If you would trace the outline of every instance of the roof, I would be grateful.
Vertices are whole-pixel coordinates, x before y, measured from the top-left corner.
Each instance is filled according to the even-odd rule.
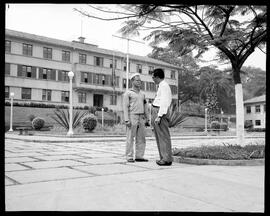
[[[67,41],[56,39],[51,38],[23,32],[7,29],[5,29],[5,34],[11,37],[21,38],[45,43],[50,44],[72,48],[76,48],[82,50],[99,53],[107,55],[116,56],[124,58],[126,57],[126,53],[125,53],[118,51],[109,50],[109,49],[98,48],[98,46],[93,44],[83,43],[76,41],[69,42]],[[180,69],[180,67],[175,65],[170,64],[165,62],[144,56],[129,54],[129,59],[137,60],[143,62],[150,63],[162,66],[165,66],[177,69]]]
[[[262,96],[255,97],[244,101],[244,104],[252,103],[265,102],[266,100],[265,95],[260,95]]]

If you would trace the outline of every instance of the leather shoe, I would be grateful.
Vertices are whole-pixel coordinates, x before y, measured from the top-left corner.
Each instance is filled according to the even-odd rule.
[[[156,161],[157,165],[162,166],[169,166],[173,163],[172,162],[168,162],[160,160],[161,161]]]
[[[140,159],[135,159],[136,162],[148,162],[148,159],[142,158],[138,158]]]

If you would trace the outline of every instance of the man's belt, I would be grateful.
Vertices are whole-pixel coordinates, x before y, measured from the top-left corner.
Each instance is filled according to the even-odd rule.
[[[152,107],[157,108],[159,108],[159,106],[156,106],[152,104]]]

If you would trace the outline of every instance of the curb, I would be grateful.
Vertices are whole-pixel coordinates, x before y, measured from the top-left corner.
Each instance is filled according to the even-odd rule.
[[[173,161],[179,163],[191,164],[198,165],[213,165],[232,166],[256,166],[265,165],[265,159],[260,159],[242,160],[225,160],[219,159],[221,160],[215,159],[203,159],[193,158],[189,158],[178,156],[173,156]]]

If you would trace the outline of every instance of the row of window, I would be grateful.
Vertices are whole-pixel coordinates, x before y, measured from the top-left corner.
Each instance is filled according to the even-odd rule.
[[[23,43],[22,50],[22,54],[28,56],[32,56],[33,54],[33,46],[34,45],[30,44]],[[43,47],[43,58],[47,59],[52,60],[52,48],[47,47]],[[102,57],[94,56],[94,64],[95,66],[104,67],[104,58]],[[71,55],[70,51],[64,50],[62,50],[62,61],[66,62],[70,62],[70,55]],[[82,64],[86,64],[87,60],[87,55],[82,53],[79,53],[79,63]],[[5,40],[5,52],[10,53],[11,51],[11,41],[9,40]],[[116,68],[117,64],[117,60],[115,59],[110,59],[110,63],[109,67],[112,68]],[[138,73],[142,73],[142,65],[140,64],[136,64],[136,72]],[[171,79],[176,79],[176,72],[173,70],[171,70]],[[149,65],[148,70],[148,74],[151,74],[154,69],[154,67]],[[123,68],[124,71],[126,71],[126,63],[125,61]],[[130,62],[129,64],[129,70],[130,68]]]
[[[21,88],[21,99],[24,99],[31,100],[32,90],[31,88]],[[53,101],[51,100],[52,96],[52,90],[44,89],[42,89],[42,96],[41,100],[44,101]],[[86,96],[86,92],[78,92],[78,103],[87,103]],[[69,102],[69,91],[61,91],[61,102]],[[110,105],[117,105],[117,95],[110,95]],[[10,98],[10,91],[9,86],[5,86],[5,98]]]
[[[36,79],[47,80],[52,80],[56,81],[56,71],[55,69],[43,68],[38,68],[33,66],[19,65],[18,65],[17,69],[17,73],[18,77],[26,77]],[[119,83],[120,77],[118,76],[107,75],[88,72],[81,72],[81,82],[89,84],[102,85],[119,87]],[[154,92],[157,90],[156,85],[152,82],[146,82],[142,81],[141,89],[145,91],[149,91]],[[62,81],[67,82],[69,81],[68,72],[69,71],[59,70],[58,73],[58,81]],[[10,63],[5,63],[5,74],[10,75]],[[172,92],[172,94],[177,94],[177,86],[173,85],[170,85]],[[122,86],[125,90],[126,86],[126,79],[124,78],[122,82]],[[130,79],[129,78],[129,87],[130,89],[132,85]],[[39,73],[37,77],[37,72]]]
[[[261,111],[261,106],[259,105],[255,105],[255,113],[260,113]],[[249,114],[251,113],[251,106],[246,106],[246,113]],[[266,112],[266,105],[264,105],[264,112]]]

